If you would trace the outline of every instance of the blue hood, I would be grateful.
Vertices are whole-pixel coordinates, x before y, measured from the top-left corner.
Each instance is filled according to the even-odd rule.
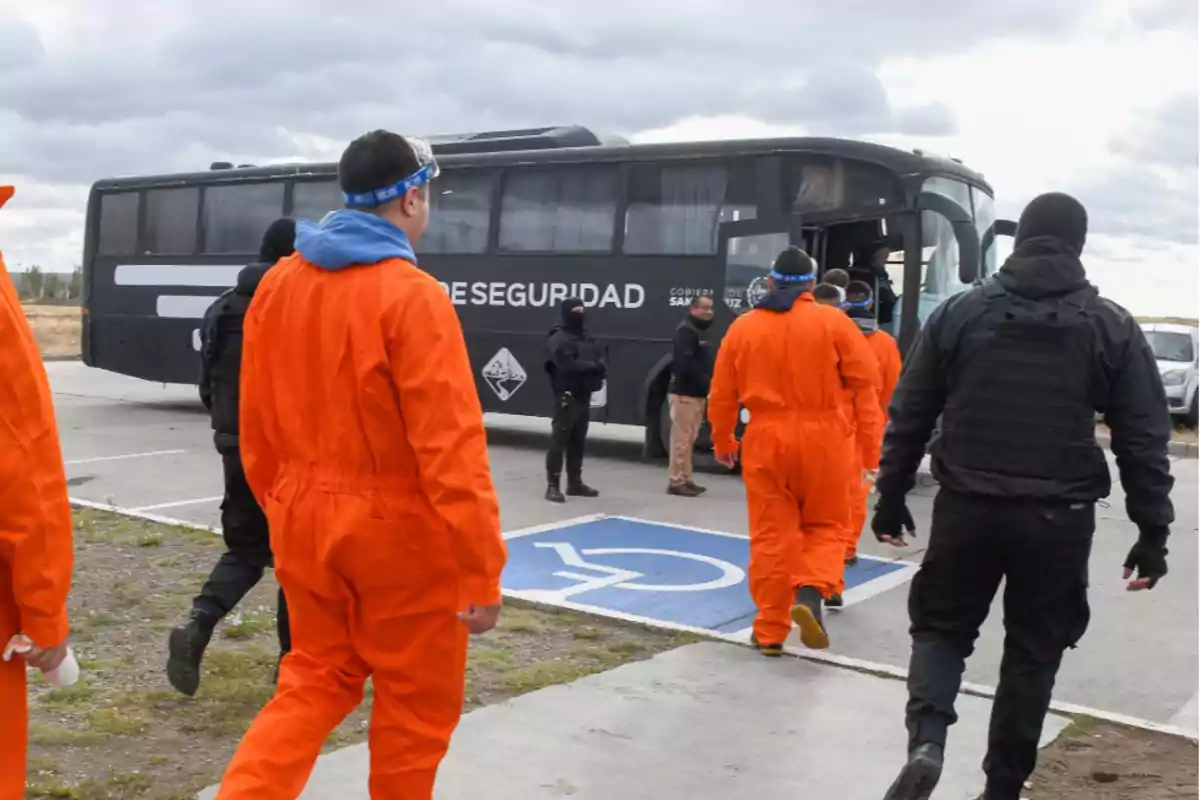
[[[356,265],[368,265],[395,258],[403,259],[415,264],[417,260],[408,237],[401,229],[381,217],[355,210],[346,209],[331,212],[319,223],[297,220],[295,244],[296,250],[307,261],[324,270],[339,270]]]

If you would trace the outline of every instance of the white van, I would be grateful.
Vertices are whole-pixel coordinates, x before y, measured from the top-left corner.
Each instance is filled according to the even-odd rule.
[[[1183,417],[1189,426],[1197,426],[1198,404],[1198,358],[1200,354],[1200,337],[1196,326],[1168,323],[1144,323],[1142,327],[1158,364],[1166,392],[1170,413],[1176,417]]]

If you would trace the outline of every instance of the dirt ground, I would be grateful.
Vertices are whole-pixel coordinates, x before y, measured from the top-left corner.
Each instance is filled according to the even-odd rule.
[[[61,358],[76,357],[80,356],[81,318],[80,306],[24,305],[23,307],[43,356],[49,358]]]
[[[273,604],[277,585],[269,575],[246,599],[239,614],[221,625],[206,656],[201,687],[195,698],[185,698],[171,690],[164,673],[167,631],[186,617],[191,601],[221,550],[220,538],[210,533],[169,527],[93,511],[76,511],[76,573],[69,603],[73,644],[84,672],[76,686],[52,691],[36,677],[31,692],[31,740],[27,797],[79,800],[191,800],[199,789],[218,781],[244,729],[273,692],[271,680],[277,652]],[[556,613],[508,604],[499,629],[473,641],[467,681],[467,710],[614,667],[693,641],[692,637],[568,613]],[[330,736],[327,750],[365,739],[369,700]]]
[[[1075,722],[1049,747],[1040,753],[1037,769],[1023,797],[1034,800],[1192,800],[1198,797],[1198,749],[1196,743],[1181,738],[1108,724],[1091,719],[1080,719]]]

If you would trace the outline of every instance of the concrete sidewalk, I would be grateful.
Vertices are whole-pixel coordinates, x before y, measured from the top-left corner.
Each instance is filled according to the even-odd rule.
[[[439,774],[436,800],[530,800],[570,797],[576,800],[723,800],[764,796],[880,800],[905,758],[904,706],[907,695],[903,682],[795,658],[766,659],[745,647],[704,641],[568,684],[547,688],[465,715]],[[991,701],[962,695],[941,782],[934,800],[973,800],[983,792],[981,765],[985,749]],[[369,753],[365,743],[322,756],[301,800],[366,800]],[[1065,718],[1051,715],[1045,726],[1044,747],[1068,725]],[[212,787],[199,796],[207,800],[216,794]]]

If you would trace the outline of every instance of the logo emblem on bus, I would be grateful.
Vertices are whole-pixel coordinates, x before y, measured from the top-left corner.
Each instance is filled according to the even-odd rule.
[[[485,365],[482,370],[482,374],[486,382],[501,401],[508,401],[524,384],[528,378],[527,373],[514,356],[507,348],[502,347]]]
[[[761,276],[754,279],[748,286],[746,292],[747,305],[751,308],[755,307],[769,292],[768,280],[768,276]]]

